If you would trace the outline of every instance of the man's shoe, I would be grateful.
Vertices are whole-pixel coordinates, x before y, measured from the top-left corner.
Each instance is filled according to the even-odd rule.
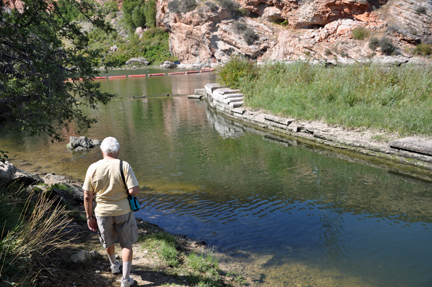
[[[119,261],[116,261],[116,264],[111,265],[111,268],[112,274],[117,274],[121,273],[120,269],[121,265]]]
[[[135,284],[135,280],[134,280],[130,277],[127,279],[123,279],[122,277],[121,282],[121,287],[129,287]]]

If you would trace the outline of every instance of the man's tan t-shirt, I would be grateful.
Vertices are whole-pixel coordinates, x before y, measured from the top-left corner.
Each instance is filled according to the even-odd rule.
[[[103,159],[90,165],[87,171],[85,180],[82,189],[93,192],[96,204],[95,212],[96,216],[117,216],[126,214],[132,211],[127,198],[126,187],[124,186],[120,171],[120,159]],[[123,161],[123,168],[126,184],[128,189],[132,188],[139,185],[132,169],[127,162]]]

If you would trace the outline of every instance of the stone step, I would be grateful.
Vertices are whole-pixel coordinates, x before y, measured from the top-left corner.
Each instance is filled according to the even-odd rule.
[[[430,139],[425,139],[414,137],[409,137],[405,138],[399,139],[389,142],[389,146],[392,148],[408,151],[421,154],[432,156],[432,140]]]
[[[227,88],[226,87],[219,84],[214,83],[210,83],[205,85],[205,89],[207,94],[212,94],[215,90],[223,88]]]
[[[244,102],[242,101],[240,102],[231,102],[229,105],[230,107],[234,109],[235,108],[241,107],[242,106]]]
[[[243,97],[238,97],[236,98],[229,98],[224,100],[224,103],[229,104],[233,102],[241,102],[243,101]]]
[[[229,94],[221,95],[222,98],[227,99],[232,98],[236,98],[241,97],[242,99],[244,95],[240,93],[236,93],[234,94]]]
[[[238,89],[222,88],[220,89],[218,89],[217,92],[223,95],[227,94],[231,94],[240,92],[240,90]]]
[[[204,96],[200,95],[188,95],[188,97],[187,95],[188,99],[200,99]]]

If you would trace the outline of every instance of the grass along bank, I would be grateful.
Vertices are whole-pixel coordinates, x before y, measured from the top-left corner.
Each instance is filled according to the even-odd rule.
[[[58,189],[68,192],[68,187],[63,184],[46,185],[41,183],[27,184],[14,181],[5,182],[0,177],[0,218],[2,232],[0,234],[0,286],[89,286],[89,282],[94,286],[119,286],[120,276],[111,274],[108,260],[95,232],[90,232],[85,221],[83,205],[75,206],[63,203],[57,195]],[[203,243],[196,242],[184,236],[171,234],[156,225],[137,219],[139,232],[139,240],[134,246],[134,258],[132,270],[133,277],[140,286],[151,282],[152,286],[236,286],[245,281],[240,275],[226,274],[220,270],[217,261]],[[97,250],[102,256],[76,263],[70,261],[71,256],[83,250]],[[120,246],[116,246],[119,255]]]
[[[284,117],[292,117],[303,120],[320,121],[348,128],[361,127],[372,128],[402,135],[432,135],[432,68],[428,66],[413,66],[391,67],[374,64],[362,64],[346,66],[327,67],[320,65],[313,65],[308,62],[282,63],[271,63],[258,66],[257,64],[235,55],[228,63],[219,70],[218,77],[219,82],[232,88],[240,88],[244,94],[245,106],[266,110],[273,114]]]

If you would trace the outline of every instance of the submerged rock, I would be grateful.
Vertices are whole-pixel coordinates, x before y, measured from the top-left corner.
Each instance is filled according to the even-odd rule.
[[[70,141],[66,146],[67,148],[74,151],[83,151],[100,145],[101,141],[96,139],[90,140],[92,139],[87,138],[84,136],[76,137],[72,136],[70,137]]]

